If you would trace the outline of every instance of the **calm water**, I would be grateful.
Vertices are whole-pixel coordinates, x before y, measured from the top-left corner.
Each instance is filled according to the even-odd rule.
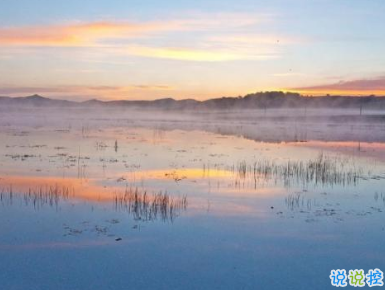
[[[331,119],[321,123],[317,118],[302,120],[274,120],[263,124],[252,118],[235,121],[232,117],[217,116],[196,120],[192,117],[153,116],[140,119],[131,115],[84,117],[78,114],[58,116],[51,112],[18,114],[11,112],[0,117],[0,273],[1,289],[260,289],[331,289],[329,276],[332,269],[385,269],[383,241],[385,237],[384,211],[385,207],[385,147],[382,122],[368,120],[342,124]]]

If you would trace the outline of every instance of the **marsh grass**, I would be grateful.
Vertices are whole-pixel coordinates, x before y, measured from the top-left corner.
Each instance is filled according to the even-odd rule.
[[[180,215],[180,212],[186,210],[188,204],[186,196],[180,197],[171,197],[169,194],[160,192],[158,193],[148,194],[147,191],[142,191],[137,188],[133,189],[126,186],[125,193],[115,194],[115,210],[124,210],[131,214],[136,221],[151,221],[160,219],[162,221],[169,221],[173,222],[176,217]]]
[[[300,193],[292,193],[294,194],[289,194],[285,199],[285,203],[289,210],[293,211],[296,210],[302,210],[306,209],[307,210],[311,210],[312,208],[312,200],[308,198],[304,198],[306,197],[302,194]]]
[[[285,187],[290,187],[294,185],[301,185],[305,188],[311,184],[315,186],[329,186],[338,185],[342,186],[351,185],[356,185],[363,176],[363,170],[355,166],[352,160],[335,157],[336,158],[327,157],[321,154],[314,160],[302,161],[294,161],[290,160],[279,163],[275,161],[265,160],[260,160],[248,165],[246,161],[242,161],[230,169],[238,176],[238,183],[242,180],[250,177],[253,181],[255,187],[262,182],[273,180],[275,183],[282,181]]]
[[[166,192],[161,192],[150,194],[147,191],[126,187],[124,192],[112,194],[115,210],[122,211],[126,211],[137,221],[149,221],[160,220],[164,222],[168,221],[173,222],[175,218],[179,216],[181,212],[187,209],[188,204],[186,196],[180,197],[172,197]],[[34,188],[28,188],[26,192],[17,191],[15,192],[12,186],[0,189],[0,204],[4,206],[15,205],[20,205],[31,206],[37,210],[41,209],[46,206],[59,209],[60,202],[69,200],[76,197],[74,188],[63,186],[53,185],[55,186],[42,186]]]
[[[38,209],[42,208],[47,205],[51,207],[59,208],[58,207],[61,200],[67,200],[75,194],[73,188],[66,186],[61,186],[56,185],[52,186],[42,186],[34,188],[30,188],[25,192],[17,192],[19,197],[21,197],[19,200],[26,206],[33,206],[34,209]],[[16,194],[15,194],[12,185],[8,188],[4,188],[0,190],[0,201],[3,205],[6,204],[11,205],[14,203]]]

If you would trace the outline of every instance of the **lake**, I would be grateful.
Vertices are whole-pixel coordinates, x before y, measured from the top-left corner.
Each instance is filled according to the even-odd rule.
[[[332,288],[329,276],[332,269],[385,269],[385,223],[385,125],[383,112],[366,112],[362,116],[353,111],[292,110],[195,112],[170,112],[123,110],[84,111],[34,108],[30,109],[2,109],[0,117],[0,280],[2,289],[64,289],[327,289]]]

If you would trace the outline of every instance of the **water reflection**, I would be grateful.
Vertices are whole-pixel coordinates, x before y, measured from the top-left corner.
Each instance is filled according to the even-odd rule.
[[[36,188],[29,188],[27,192],[22,193],[19,191],[15,191],[12,186],[8,188],[0,190],[0,201],[2,205],[12,205],[16,199],[22,202],[26,206],[31,206],[35,209],[40,209],[47,205],[51,207],[55,207],[57,209],[61,200],[67,200],[74,195],[74,189],[69,187],[55,185],[53,186],[43,186]]]
[[[188,202],[186,196],[180,197],[173,197],[166,193],[161,192],[149,194],[146,190],[141,190],[137,188],[133,189],[127,187],[123,193],[115,193],[115,196],[111,195],[111,201],[116,211],[127,211],[134,220],[143,222],[159,220],[163,222],[173,222],[182,212],[187,210]],[[27,192],[23,192],[19,190],[15,190],[12,186],[0,190],[0,203],[4,206],[10,206],[18,204],[28,207],[32,207],[36,210],[42,210],[46,205],[57,210],[62,202],[69,202],[77,197],[74,188],[56,185],[52,186],[47,185],[36,188],[29,188]]]
[[[273,180],[276,185],[280,180],[286,188],[293,186],[302,186],[306,188],[311,184],[314,186],[332,186],[336,185],[345,186],[356,186],[360,179],[364,178],[364,173],[362,168],[356,167],[352,160],[344,158],[328,157],[321,153],[316,159],[307,161],[299,160],[289,160],[283,163],[278,163],[273,160],[259,160],[250,165],[245,161],[238,163],[236,168],[231,169],[236,170],[240,179],[244,179],[249,178],[253,179],[255,188],[258,184]]]
[[[126,188],[124,194],[117,194],[115,197],[115,210],[124,210],[131,214],[136,221],[152,221],[154,220],[169,221],[173,222],[176,217],[180,215],[181,211],[186,210],[188,204],[186,196],[173,198],[166,193],[161,192],[154,194],[149,194],[145,191],[141,191],[137,188],[134,189],[130,188]]]
[[[296,193],[292,194],[289,194],[285,199],[285,203],[287,207],[290,211],[301,210],[306,210],[310,211],[312,208],[312,200],[308,198],[306,198],[300,193]]]

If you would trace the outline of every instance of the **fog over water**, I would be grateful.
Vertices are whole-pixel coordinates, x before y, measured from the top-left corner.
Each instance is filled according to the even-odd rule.
[[[385,133],[384,112],[334,109],[207,110],[203,111],[145,110],[118,108],[29,108],[1,107],[0,122],[0,225],[2,232],[0,239],[0,277],[3,289],[25,289],[28,280],[28,289],[127,289],[127,285],[136,289],[256,289],[326,289],[330,286],[330,269],[384,268],[382,241],[385,237],[383,220],[385,207]]]

